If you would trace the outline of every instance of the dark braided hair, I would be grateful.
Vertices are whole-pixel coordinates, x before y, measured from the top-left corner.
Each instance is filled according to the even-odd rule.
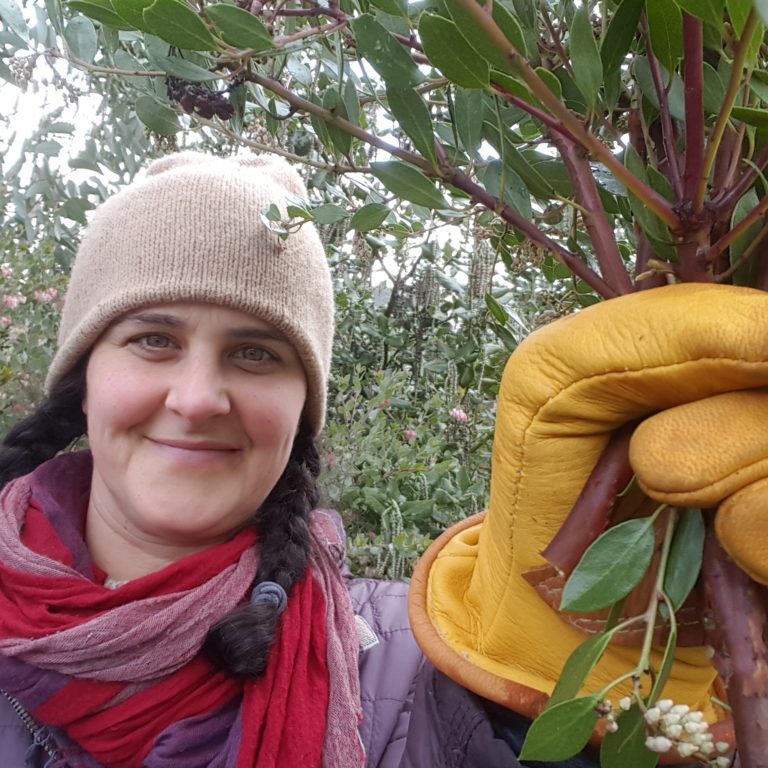
[[[265,581],[277,581],[289,595],[292,586],[304,576],[308,565],[310,550],[309,513],[316,506],[319,496],[317,482],[320,466],[318,451],[310,429],[302,424],[294,442],[287,467],[252,521],[258,530],[261,552],[255,584]],[[13,427],[0,445],[0,489],[12,479],[26,474],[67,447],[86,432],[86,418],[82,409],[85,392],[85,374],[87,359],[82,359],[52,390],[47,400],[32,414]],[[217,667],[235,676],[257,678],[265,671],[280,614],[274,605],[261,603],[237,608],[211,628],[202,649]]]
[[[49,396],[37,410],[14,426],[5,437],[0,445],[0,488],[4,487],[10,480],[28,473],[67,447],[86,432],[86,418],[82,410],[85,393],[85,374],[87,359],[83,359],[52,388]]]
[[[261,545],[260,562],[255,582],[272,581],[278,583],[289,595],[292,586],[304,576],[309,562],[310,549],[309,514],[316,505],[319,497],[317,478],[320,468],[319,454],[310,430],[302,425],[297,436],[286,468],[254,519]],[[257,603],[240,607],[231,612],[209,630],[203,649],[209,658],[217,667],[234,676],[252,678],[258,678],[264,673],[275,636],[280,612],[272,603]]]

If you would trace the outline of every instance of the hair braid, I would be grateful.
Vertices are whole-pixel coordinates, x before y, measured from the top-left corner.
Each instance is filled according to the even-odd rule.
[[[318,502],[319,494],[317,482],[320,466],[318,451],[309,428],[302,426],[295,440],[290,458],[282,475],[254,519],[260,535],[261,552],[256,582],[273,581],[281,585],[288,594],[295,583],[303,577],[308,566],[311,547],[308,515]],[[278,625],[279,613],[276,607],[267,602],[239,607],[223,618],[209,630],[203,649],[213,663],[230,674],[241,677],[258,678],[264,673]]]
[[[15,425],[4,438],[0,447],[0,489],[11,480],[30,472],[68,446],[86,432],[86,418],[82,409],[85,392],[85,359],[78,364],[52,388],[49,396],[32,414]]]

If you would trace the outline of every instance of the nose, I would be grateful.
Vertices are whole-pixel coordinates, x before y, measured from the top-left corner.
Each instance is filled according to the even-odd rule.
[[[197,423],[214,417],[228,414],[231,409],[230,397],[217,363],[202,356],[191,356],[181,365],[177,366],[167,394],[165,404],[167,408],[191,423]]]

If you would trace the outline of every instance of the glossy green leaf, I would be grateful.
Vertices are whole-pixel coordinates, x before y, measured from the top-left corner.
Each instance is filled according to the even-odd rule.
[[[334,224],[348,217],[347,211],[343,208],[335,204],[328,203],[319,206],[311,210],[312,216],[317,223],[322,224]]]
[[[620,715],[618,719],[618,731],[606,734],[601,745],[600,756],[600,768],[655,768],[659,759],[658,753],[651,752],[645,746],[646,733],[643,715],[636,703],[628,711]]]
[[[424,78],[417,66],[402,46],[395,40],[387,29],[369,14],[363,14],[350,22],[357,40],[357,51],[365,58],[388,85],[404,87],[412,86],[422,82]]]
[[[648,701],[649,706],[656,702],[660,697],[669,678],[675,659],[675,654],[677,638],[677,629],[675,627],[670,630],[661,664],[657,672],[651,692]]]
[[[145,31],[147,30],[143,15],[143,11],[152,4],[155,0],[111,0],[114,11],[126,22],[134,28]]]
[[[263,22],[251,13],[236,6],[219,3],[205,7],[205,14],[217,27],[223,40],[234,47],[245,49],[265,49],[274,47],[273,39]]]
[[[668,230],[662,221],[648,209],[646,205],[632,193],[628,191],[627,194],[633,214],[645,233],[654,240],[660,242],[671,242]],[[633,147],[629,145],[625,154],[625,165],[637,178],[643,181],[648,181],[644,162]]]
[[[601,60],[606,77],[618,70],[625,58],[635,37],[640,17],[644,8],[644,0],[622,0],[611,18],[607,30],[600,47]]]
[[[726,0],[726,5],[732,24],[737,36],[741,36],[745,26],[748,17],[753,8],[753,0]],[[764,32],[764,27],[762,23],[758,23],[749,45],[746,57],[746,64],[749,66],[753,64],[763,38]]]
[[[489,65],[467,41],[457,28],[454,22],[432,13],[423,13],[419,22],[419,33],[425,52],[432,64],[449,79],[461,86],[469,88],[487,88],[489,84]]]
[[[205,51],[216,50],[218,46],[211,33],[203,20],[188,6],[178,0],[155,0],[150,6],[144,9],[143,16],[146,27],[154,35],[183,50],[194,50]]]
[[[429,208],[448,208],[447,203],[432,181],[414,167],[398,161],[386,161],[382,162],[374,162],[370,164],[373,175],[390,191],[398,197]]]
[[[487,191],[495,197],[502,200],[524,218],[531,220],[533,216],[530,194],[522,180],[514,170],[507,166],[503,165],[501,161],[492,161],[487,164],[485,170],[481,175],[483,184]]]
[[[103,24],[105,24],[115,29],[128,29],[133,28],[123,20],[114,10],[110,0],[72,0],[66,4],[69,8]]]
[[[402,1],[400,0],[370,0],[370,4],[386,13],[396,16],[402,16],[407,17],[407,11]]]
[[[432,122],[428,108],[422,96],[411,88],[407,89],[387,87],[387,96],[389,107],[403,131],[409,136],[418,152],[436,167],[437,161]]]
[[[582,751],[588,742],[597,721],[597,713],[595,709],[600,700],[599,693],[589,696],[568,700],[547,709],[533,722],[527,734],[519,758],[524,761],[557,761],[566,760]]]
[[[734,265],[741,260],[747,250],[754,241],[762,226],[762,222],[758,221],[751,226],[730,245],[729,252],[731,265]],[[737,226],[760,202],[754,186],[737,201],[731,219],[731,228]],[[740,285],[754,285],[757,276],[758,260],[754,255],[739,265],[733,277],[733,283]]]
[[[141,96],[137,99],[135,107],[137,115],[141,121],[145,125],[151,130],[158,134],[172,136],[180,129],[176,114],[169,108],[159,103],[150,96]]]
[[[543,67],[538,67],[535,71],[548,88],[560,99],[562,99],[563,95],[561,82],[555,74],[549,70]]]
[[[379,203],[369,203],[361,208],[353,215],[349,225],[351,229],[361,232],[367,232],[380,227],[389,215],[390,211],[389,206]]]
[[[723,16],[725,0],[675,0],[678,6],[689,14],[719,28],[723,26]],[[763,2],[766,0],[757,0],[757,3]]]
[[[561,610],[578,611],[592,611],[610,606],[628,594],[644,576],[649,567],[655,545],[654,518],[642,518],[627,521],[608,529],[588,548],[568,580],[563,591]]]
[[[353,125],[359,125],[360,121],[360,107],[359,94],[354,79],[348,76],[344,88],[343,97],[347,114],[347,118]]]
[[[663,590],[672,604],[675,611],[679,610],[687,598],[698,577],[702,563],[705,528],[701,511],[697,509],[688,509],[682,512],[676,527],[670,550],[664,581]]]
[[[454,124],[461,143],[468,155],[473,156],[477,153],[482,141],[484,110],[484,95],[482,91],[475,89],[456,88],[454,102]]]
[[[500,324],[504,325],[509,321],[509,316],[504,308],[490,293],[486,293],[484,297],[486,305],[491,314]]]
[[[66,25],[64,32],[64,36],[68,47],[75,57],[87,63],[92,63],[95,57],[98,47],[97,33],[92,21],[84,15],[79,15],[72,18]]]
[[[603,69],[600,54],[593,30],[587,7],[583,6],[577,10],[572,19],[570,33],[570,53],[574,80],[579,90],[586,100],[589,107],[593,107],[597,99],[603,79]]]
[[[550,708],[564,701],[574,698],[582,688],[589,675],[601,658],[611,640],[613,633],[609,632],[592,636],[574,650],[569,657],[561,672],[554,690],[546,707]]]
[[[768,109],[763,109],[740,107],[733,107],[731,114],[732,118],[764,130],[768,130]]]
[[[21,9],[16,0],[0,0],[0,17],[6,26],[23,39],[28,41],[28,30]]]
[[[725,101],[726,87],[717,71],[710,65],[706,62],[703,63],[703,105],[706,114],[717,114]]]
[[[682,12],[673,0],[646,0],[646,15],[649,31],[652,50],[661,64],[670,71],[674,70],[683,53]]]
[[[204,82],[219,79],[222,75],[219,73],[211,72],[185,59],[175,56],[155,57],[154,62],[160,66],[165,72],[174,77],[190,82]]]

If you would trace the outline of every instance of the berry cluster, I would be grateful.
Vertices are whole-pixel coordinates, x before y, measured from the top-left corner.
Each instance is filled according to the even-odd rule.
[[[185,81],[170,77],[167,80],[167,91],[169,99],[177,102],[187,114],[196,114],[201,117],[209,119],[215,116],[223,120],[228,120],[234,116],[234,108],[227,98],[229,89],[218,91],[209,89],[203,86],[191,84]]]

